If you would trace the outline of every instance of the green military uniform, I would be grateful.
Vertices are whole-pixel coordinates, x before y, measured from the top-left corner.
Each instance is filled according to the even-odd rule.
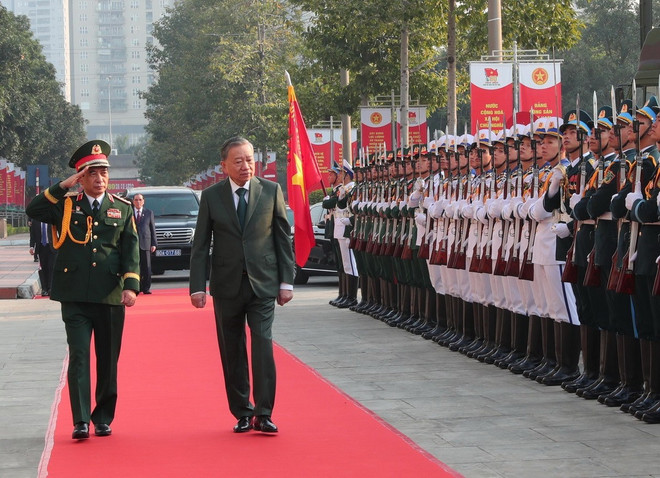
[[[28,216],[56,227],[59,239],[54,237],[54,244],[58,249],[50,300],[60,301],[69,347],[68,383],[74,424],[92,421],[96,424],[110,424],[114,418],[117,396],[117,366],[126,307],[121,303],[123,290],[139,291],[139,260],[138,237],[133,217],[132,204],[127,200],[105,193],[95,215],[86,194],[68,195],[67,190],[58,183],[37,196],[25,209]],[[93,331],[97,361],[96,407],[91,414],[90,379],[90,342]],[[69,164],[81,170],[86,166],[106,166],[95,161],[95,156],[78,150]],[[87,164],[79,164],[82,156],[88,159]],[[105,143],[97,141],[85,144],[81,149],[88,147],[92,143]]]

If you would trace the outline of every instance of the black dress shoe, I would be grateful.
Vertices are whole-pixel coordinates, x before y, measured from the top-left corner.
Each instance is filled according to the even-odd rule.
[[[149,290],[147,291],[143,291],[143,294],[149,295],[153,293]]]
[[[102,424],[95,424],[95,435],[98,436],[108,436],[112,434],[112,431],[109,425],[100,423]]]
[[[72,438],[77,440],[89,438],[89,427],[88,423],[84,422],[79,422],[75,424],[74,429],[72,434]]]
[[[42,291],[41,295],[42,297],[46,297],[49,296],[49,291],[47,290],[43,290],[45,291]]]
[[[256,416],[253,423],[253,428],[258,431],[266,433],[277,433],[278,429],[276,425],[272,422],[269,416]]]
[[[236,433],[241,433],[249,431],[253,428],[251,420],[252,420],[252,417],[246,416],[240,418],[235,426],[234,425],[233,431]]]

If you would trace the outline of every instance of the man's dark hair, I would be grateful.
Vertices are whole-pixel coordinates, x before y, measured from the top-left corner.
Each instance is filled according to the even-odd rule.
[[[245,138],[240,136],[235,136],[225,141],[221,148],[221,160],[223,161],[227,159],[229,151],[232,147],[247,144],[251,144],[251,142]]]

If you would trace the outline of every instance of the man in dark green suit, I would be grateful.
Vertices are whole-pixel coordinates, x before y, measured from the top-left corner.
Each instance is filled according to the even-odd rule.
[[[254,177],[253,146],[245,138],[235,137],[226,141],[221,150],[222,168],[230,177],[203,191],[192,250],[190,272],[190,292],[192,305],[201,309],[206,303],[206,283],[209,249],[213,245],[209,289],[213,300],[217,333],[230,412],[239,420],[233,431],[239,433],[254,429],[271,434],[278,431],[271,418],[275,397],[276,380],[272,341],[272,328],[275,300],[281,306],[293,298],[294,261],[290,233],[282,191],[277,183]],[[250,388],[245,330],[246,319],[251,335],[254,406],[250,400]]]
[[[139,263],[138,240],[130,201],[107,193],[110,146],[103,141],[95,140],[82,145],[73,155],[69,163],[77,172],[68,178],[48,188],[28,205],[26,212],[31,218],[53,225],[57,228],[57,235],[53,235],[53,246],[59,250],[55,261],[51,300],[60,301],[69,349],[68,381],[74,426],[73,439],[89,438],[89,421],[94,422],[96,436],[107,436],[111,434],[110,424],[114,419],[117,397],[117,369],[126,307],[134,306],[139,287]],[[90,377],[90,343],[93,332],[95,345],[97,378],[95,398],[96,406],[91,414]],[[82,185],[83,192],[66,194],[79,183]]]

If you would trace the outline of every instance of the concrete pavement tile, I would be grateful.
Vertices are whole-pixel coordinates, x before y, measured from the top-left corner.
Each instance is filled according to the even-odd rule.
[[[473,464],[469,463],[462,463],[452,464],[445,462],[449,467],[460,473],[467,478],[503,478],[503,475],[493,470],[487,465],[480,463]]]
[[[442,462],[452,467],[453,467],[457,464],[473,464],[493,461],[494,457],[479,447],[469,446],[453,446],[441,446],[436,450],[436,454]]]
[[[595,460],[587,458],[577,459],[563,459],[557,460],[551,459],[547,459],[537,456],[535,459],[525,460],[510,459],[505,461],[495,461],[487,465],[501,475],[508,478],[531,477],[555,478],[610,477],[619,476],[615,471]]]

